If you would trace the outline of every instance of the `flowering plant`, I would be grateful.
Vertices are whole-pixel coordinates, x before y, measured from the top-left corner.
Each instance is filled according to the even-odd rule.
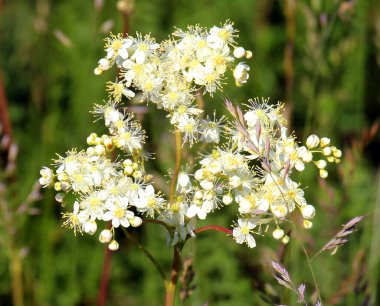
[[[99,236],[100,242],[107,243],[110,250],[115,251],[120,247],[115,238],[115,230],[121,227],[127,236],[127,228],[140,226],[146,222],[158,223],[167,229],[168,243],[174,247],[173,267],[171,277],[167,279],[164,271],[149,253],[145,252],[159,270],[166,282],[166,292],[165,305],[173,305],[179,267],[180,252],[187,240],[208,229],[219,230],[231,235],[238,244],[247,244],[251,249],[256,246],[255,235],[265,234],[271,227],[273,237],[286,243],[290,240],[284,229],[290,215],[298,211],[302,217],[304,228],[311,228],[316,209],[306,201],[301,183],[293,181],[292,174],[296,171],[303,171],[306,164],[315,164],[322,179],[327,177],[326,163],[338,163],[343,152],[331,145],[329,138],[312,135],[308,137],[305,145],[301,145],[293,134],[288,132],[283,114],[283,104],[270,105],[268,99],[253,99],[242,108],[227,100],[225,104],[231,116],[218,118],[214,114],[211,118],[196,102],[198,94],[221,92],[226,73],[231,70],[237,86],[241,86],[248,81],[250,67],[243,61],[236,64],[235,60],[249,60],[253,54],[236,44],[237,32],[230,21],[221,26],[208,29],[192,25],[185,31],[177,29],[168,40],[158,43],[149,35],[128,36],[112,35],[106,39],[105,50],[107,55],[99,61],[94,73],[98,75],[114,66],[119,67],[119,81],[106,83],[110,99],[103,105],[95,105],[93,114],[103,120],[110,133],[99,136],[93,132],[87,139],[88,149],[79,151],[73,149],[54,161],[54,170],[46,167],[41,170],[40,184],[46,187],[53,187],[57,191],[56,200],[66,205],[68,192],[76,197],[71,211],[63,214],[65,226],[82,233],[95,234],[99,225],[103,224]],[[152,103],[167,112],[167,116],[174,128],[176,143],[176,160],[170,183],[170,191],[167,196],[155,189],[151,176],[144,168],[150,156],[143,149],[146,137],[141,125],[123,105],[123,101],[136,97],[136,93],[141,93],[140,102]],[[223,213],[222,207],[235,205],[237,217],[230,229],[213,225],[196,228],[196,219],[205,220],[210,213]],[[208,153],[200,157],[192,169],[181,170],[182,146],[191,146],[202,141],[210,147]]]

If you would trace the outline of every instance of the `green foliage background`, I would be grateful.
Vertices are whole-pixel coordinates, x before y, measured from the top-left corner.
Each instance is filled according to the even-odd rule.
[[[185,247],[185,255],[194,257],[196,290],[184,305],[252,305],[297,304],[293,295],[276,284],[268,265],[269,260],[283,254],[284,262],[296,284],[306,282],[308,297],[314,292],[314,286],[302,248],[303,243],[312,255],[340,229],[340,225],[357,215],[366,215],[359,231],[333,256],[325,254],[312,262],[325,305],[378,305],[380,239],[379,148],[380,139],[374,124],[379,121],[380,95],[380,9],[375,0],[340,1],[336,0],[234,0],[187,1],[183,0],[138,0],[129,19],[130,32],[152,33],[159,40],[168,36],[175,28],[197,23],[203,26],[217,25],[230,18],[240,32],[239,44],[253,51],[250,80],[244,87],[237,89],[229,79],[223,95],[240,104],[256,96],[285,101],[290,124],[300,139],[311,133],[330,137],[343,151],[343,161],[323,183],[312,170],[303,175],[307,197],[318,208],[314,226],[309,232],[300,229],[299,237],[292,239],[285,249],[268,237],[258,237],[258,247],[252,251],[237,245],[219,233],[205,233]],[[73,147],[84,148],[86,136],[95,131],[101,134],[102,128],[89,113],[93,104],[106,99],[105,82],[113,77],[110,73],[97,78],[92,72],[103,53],[104,30],[111,22],[114,34],[123,30],[123,18],[114,1],[93,1],[14,0],[0,2],[0,66],[7,95],[15,142],[19,145],[18,167],[15,181],[11,184],[7,199],[9,207],[17,207],[28,194],[34,182],[38,179],[41,166],[49,164],[56,151],[62,153]],[[36,203],[40,214],[33,216],[16,216],[18,230],[15,242],[19,248],[26,248],[28,253],[23,260],[23,275],[26,305],[96,305],[105,249],[95,237],[81,236],[73,237],[71,232],[61,228],[60,207],[55,203],[53,192],[44,191],[42,200]],[[107,305],[162,305],[163,285],[158,274],[138,249],[120,237],[121,249],[113,255]],[[166,174],[165,169],[173,167],[173,140],[163,114],[150,107],[143,121],[150,139],[146,149],[157,154],[150,167],[157,176]],[[131,231],[168,269],[172,254],[165,240],[165,233],[151,224]],[[0,305],[11,305],[11,286],[8,267],[10,257],[4,245],[0,246]],[[206,97],[206,109],[223,112],[223,97],[217,95],[213,98]],[[230,226],[232,213],[215,214],[207,223]],[[154,128],[159,124],[167,127],[167,132]],[[0,223],[0,236],[8,235]],[[165,178],[157,183],[165,190]],[[286,47],[294,51],[287,56]]]

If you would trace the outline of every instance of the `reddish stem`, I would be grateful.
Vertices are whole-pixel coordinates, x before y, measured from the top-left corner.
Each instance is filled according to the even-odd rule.
[[[195,229],[194,232],[196,234],[205,231],[209,230],[213,230],[223,232],[227,234],[232,235],[232,230],[229,229],[221,226],[211,225],[207,226],[205,226]]]
[[[107,292],[109,280],[111,265],[111,261],[112,253],[113,252],[108,249],[108,245],[104,245],[104,253],[103,264],[102,273],[100,281],[98,298],[97,302],[97,306],[105,306],[106,304],[107,296]],[[107,229],[111,229],[112,225],[111,222],[108,222]]]
[[[105,246],[104,259],[103,263],[103,267],[100,285],[98,298],[97,305],[100,306],[105,306],[106,304],[107,295],[107,291],[109,280],[110,271],[111,265],[111,259],[112,251],[109,250],[107,246]]]
[[[11,137],[12,135],[12,130],[9,113],[8,108],[8,103],[3,80],[2,73],[0,70],[0,121],[2,125],[4,132],[5,136]]]
[[[174,245],[174,250],[172,266],[171,272],[170,279],[165,285],[165,306],[174,306],[176,289],[178,280],[179,271],[181,258],[180,255],[180,250],[178,246],[179,245]]]

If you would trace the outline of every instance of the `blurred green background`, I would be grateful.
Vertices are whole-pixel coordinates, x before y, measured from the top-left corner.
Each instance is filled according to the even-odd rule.
[[[18,145],[18,160],[8,159],[7,140],[2,140],[0,199],[3,208],[0,217],[0,305],[12,305],[10,267],[21,264],[25,305],[96,305],[97,301],[105,251],[96,237],[76,236],[61,227],[61,208],[55,203],[53,191],[43,191],[43,197],[23,210],[17,209],[29,195],[43,165],[48,165],[57,151],[61,154],[73,147],[84,148],[86,137],[92,132],[102,133],[105,129],[88,114],[94,104],[106,100],[105,82],[117,76],[111,71],[97,78],[92,72],[103,53],[103,40],[109,32],[118,33],[127,28],[130,32],[152,33],[158,40],[164,39],[177,27],[198,24],[209,27],[231,19],[240,33],[238,43],[253,52],[250,79],[242,88],[236,88],[229,79],[222,96],[206,97],[206,109],[223,113],[223,96],[240,104],[253,97],[271,97],[272,102],[281,101],[285,102],[289,123],[300,140],[312,133],[328,137],[343,150],[343,161],[337,168],[331,167],[329,179],[322,181],[312,169],[298,178],[308,187],[305,192],[308,200],[318,208],[314,226],[310,231],[302,230],[285,248],[268,236],[258,238],[258,247],[252,250],[238,245],[220,233],[203,233],[185,247],[185,256],[193,257],[196,291],[183,305],[253,305],[296,304],[295,295],[277,284],[268,265],[270,258],[282,260],[297,284],[307,283],[306,295],[315,301],[314,285],[302,248],[303,243],[312,256],[350,219],[358,215],[366,216],[359,229],[335,255],[323,254],[312,263],[325,305],[379,305],[380,209],[379,135],[378,131],[380,102],[380,7],[375,0],[340,1],[336,0],[208,0],[158,0],[114,1],[0,0],[0,71],[3,85],[8,106],[14,144]],[[121,249],[112,255],[106,306],[163,305],[163,285],[157,272],[137,248],[120,237]],[[142,117],[149,139],[146,149],[157,154],[149,167],[160,187],[165,191],[165,169],[173,167],[174,153],[172,135],[163,115],[152,107]],[[172,250],[166,246],[165,233],[152,224],[130,231],[169,269]],[[207,219],[207,223],[226,226],[231,224],[234,211],[227,209]],[[158,123],[168,129],[156,129]],[[133,5],[133,12],[128,11],[128,5]],[[1,119],[7,118],[2,108]]]

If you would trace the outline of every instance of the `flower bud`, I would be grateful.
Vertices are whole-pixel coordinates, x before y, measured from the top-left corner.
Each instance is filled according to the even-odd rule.
[[[281,219],[285,217],[287,215],[288,211],[287,207],[285,205],[279,204],[277,205],[273,205],[271,206],[271,210],[273,214],[276,218]]]
[[[328,176],[328,171],[327,171],[323,169],[322,168],[319,172],[320,177],[323,178],[327,178]]]
[[[341,158],[342,156],[342,151],[338,149],[337,148],[334,152],[333,150],[333,156],[337,158]]]
[[[61,185],[61,189],[63,192],[67,192],[70,188],[71,187],[69,183],[67,182],[62,182]]]
[[[55,197],[55,200],[59,203],[63,203],[65,195],[64,193],[57,193]]]
[[[313,224],[312,222],[308,220],[304,220],[303,223],[303,225],[305,229],[308,229],[312,228]]]
[[[248,50],[247,50],[245,54],[245,57],[248,59],[252,58],[252,52]]]
[[[103,70],[98,67],[94,69],[94,74],[97,75],[101,75],[103,72]]]
[[[142,173],[140,170],[138,170],[134,172],[132,176],[136,179],[140,179],[141,178],[143,174]]]
[[[246,52],[244,48],[242,47],[238,47],[234,49],[233,54],[235,58],[240,59],[238,58],[243,58],[245,56]]]
[[[241,185],[241,181],[240,177],[239,177],[235,175],[229,178],[229,185],[234,188],[236,188]]]
[[[225,194],[227,195],[224,195],[222,200],[225,205],[230,205],[233,201],[233,197],[229,194]]]
[[[323,155],[327,156],[330,155],[331,155],[332,152],[330,147],[325,147],[325,149],[324,147],[322,151]]]
[[[212,163],[208,165],[207,169],[214,175],[215,175],[221,172],[222,170],[220,163],[216,162],[212,162]]]
[[[128,166],[132,166],[133,162],[131,161],[133,160],[127,159],[123,161],[123,165],[124,167]]]
[[[94,147],[88,147],[86,151],[89,157],[90,156],[94,156],[95,155],[95,151]]]
[[[211,181],[203,180],[200,184],[203,189],[207,191],[212,190],[214,188],[214,184]]]
[[[279,228],[276,228],[273,232],[272,234],[275,239],[278,240],[282,239],[284,236],[284,230]]]
[[[203,199],[203,195],[202,191],[199,190],[195,192],[194,197],[194,198],[200,200],[198,199]]]
[[[327,162],[324,160],[318,160],[316,163],[317,168],[322,169],[323,169],[327,166]]]
[[[178,183],[181,187],[185,187],[190,183],[190,179],[188,175],[185,173],[180,173],[178,177]]]
[[[104,70],[108,70],[110,67],[110,63],[108,59],[104,58],[103,58],[101,59],[100,59],[98,63],[99,67],[97,68],[99,68],[104,71]]]
[[[132,217],[134,218],[129,219],[129,221],[132,227],[137,227],[141,225],[142,223],[142,219],[140,217],[136,216]]]
[[[63,183],[59,182],[56,182],[54,185],[54,189],[57,191],[61,191],[62,189],[61,188],[61,184]]]
[[[326,137],[322,137],[324,138],[321,138],[320,143],[321,147],[323,148],[330,144],[330,139]]]
[[[314,218],[315,214],[315,209],[313,205],[307,205],[301,208],[301,210],[302,216],[306,219],[310,219]]]
[[[314,134],[312,135],[311,135],[307,138],[306,142],[306,146],[310,149],[316,148],[319,144],[320,141],[318,136]]]
[[[62,173],[59,173],[57,177],[59,181],[67,181],[68,179],[68,175],[64,172],[60,172]]]
[[[290,239],[288,235],[285,235],[282,240],[281,240],[283,244],[287,244],[288,243]]]
[[[204,178],[204,170],[202,169],[200,169],[196,171],[194,175],[195,179],[199,181],[203,180]]]
[[[104,229],[104,231],[103,229],[99,236],[99,241],[102,243],[107,243],[111,241],[113,237],[113,235],[111,231],[111,230],[108,229]]]
[[[111,150],[113,147],[113,142],[112,138],[108,138],[110,137],[106,138],[103,140],[103,144],[106,148],[107,150]]]
[[[99,144],[95,146],[95,151],[96,155],[99,155],[100,156],[105,154],[105,147],[103,145]]]
[[[87,138],[87,144],[90,145],[94,145],[94,142],[97,137],[97,134],[95,133],[91,133]]]
[[[312,153],[305,148],[304,150],[299,150],[298,155],[302,160],[303,162],[307,163],[311,162],[313,157]]]
[[[204,199],[210,201],[214,199],[215,195],[215,193],[211,192],[206,192],[204,196]]]
[[[117,251],[119,247],[119,245],[117,241],[115,240],[113,240],[109,243],[108,248],[109,250],[113,251]]]
[[[84,227],[84,231],[89,234],[92,235],[96,232],[97,228],[97,226],[96,222],[92,220],[89,220],[85,222]]]
[[[124,169],[124,174],[129,175],[131,175],[134,171],[132,167],[130,166],[126,166]]]

